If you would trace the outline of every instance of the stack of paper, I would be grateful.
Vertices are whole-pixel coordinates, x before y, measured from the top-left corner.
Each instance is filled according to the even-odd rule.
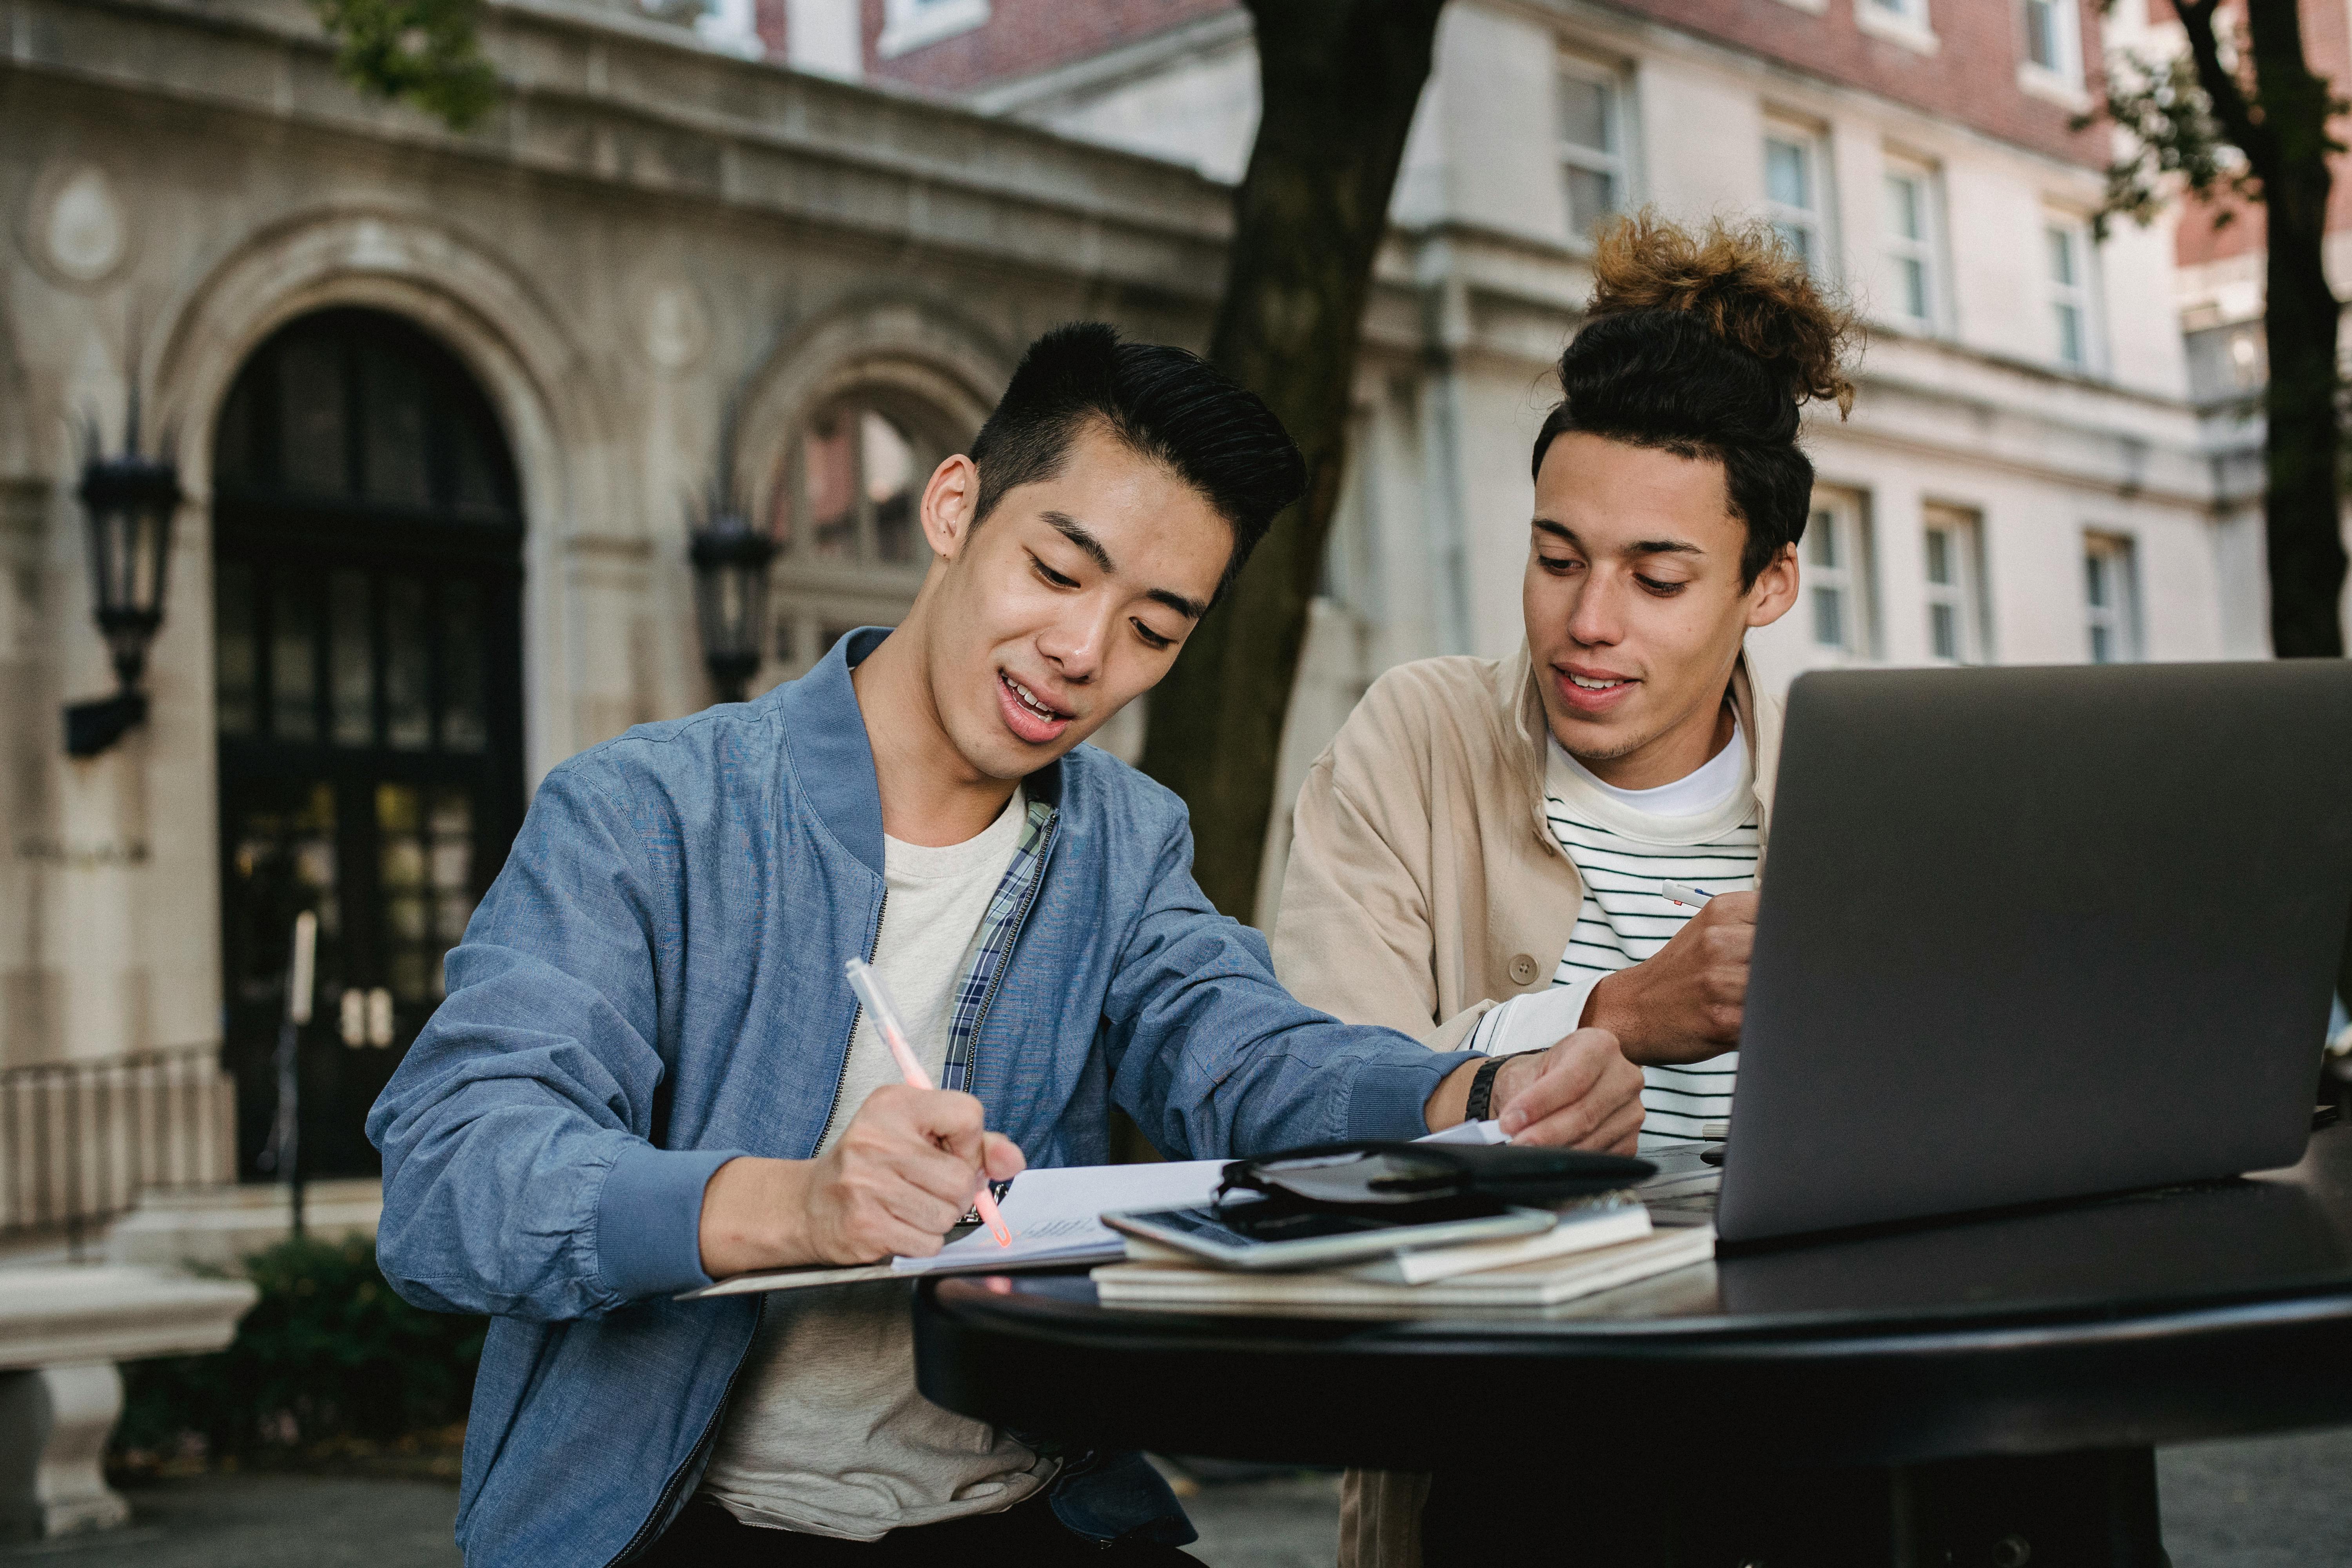
[[[1153,1258],[1096,1268],[1091,1276],[1104,1305],[1288,1315],[1407,1317],[1439,1311],[1542,1309],[1711,1259],[1715,1238],[1711,1226],[1678,1226],[1653,1230],[1639,1205],[1631,1206],[1640,1224],[1621,1218],[1567,1222],[1542,1236],[1405,1255],[1344,1268],[1289,1273],[1245,1273],[1206,1267],[1155,1248]]]
[[[1218,1185],[1227,1161],[1204,1161],[1032,1170],[1014,1178],[999,1206],[1013,1242],[1002,1247],[984,1227],[977,1228],[927,1258],[898,1258],[866,1266],[799,1268],[734,1277],[681,1296],[682,1300],[946,1273],[1065,1266],[1122,1258],[1126,1252],[1125,1239],[1099,1222],[1101,1213],[1127,1209],[1153,1209],[1208,1204]]]

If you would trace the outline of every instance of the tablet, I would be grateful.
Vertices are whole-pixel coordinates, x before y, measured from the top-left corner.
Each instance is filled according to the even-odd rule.
[[[1304,1209],[1256,1200],[1158,1210],[1104,1213],[1101,1222],[1117,1230],[1227,1268],[1244,1270],[1276,1270],[1315,1268],[1445,1246],[1537,1234],[1552,1229],[1559,1216],[1547,1210],[1514,1207],[1475,1200],[1449,1205],[1449,1217],[1417,1222],[1327,1210]]]

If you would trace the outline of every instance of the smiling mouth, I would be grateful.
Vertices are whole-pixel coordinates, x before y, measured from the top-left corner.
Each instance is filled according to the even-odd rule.
[[[1571,673],[1567,676],[1568,680],[1578,689],[1591,691],[1603,691],[1614,689],[1629,682],[1625,678],[1595,679],[1576,675]]]
[[[1076,716],[1056,709],[1046,703],[1030,689],[1008,674],[1001,674],[1000,678],[1003,685],[1025,709],[1045,721],[1065,721]]]

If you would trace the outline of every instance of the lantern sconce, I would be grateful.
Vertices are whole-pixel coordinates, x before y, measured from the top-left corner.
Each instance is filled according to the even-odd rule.
[[[732,431],[735,412],[730,403],[722,418],[722,433],[712,482],[701,504],[688,503],[690,523],[689,557],[694,572],[698,626],[704,659],[719,701],[741,701],[761,664],[767,641],[769,568],[778,547],[771,535],[753,527],[734,478]]]
[[[79,759],[103,753],[148,715],[148,698],[137,689],[148,648],[163,619],[174,519],[183,497],[175,464],[167,456],[143,457],[139,452],[139,408],[135,387],[128,405],[122,454],[104,457],[95,418],[86,425],[85,460],[77,494],[85,512],[94,618],[109,647],[121,690],[111,698],[70,705],[64,711],[67,752]]]

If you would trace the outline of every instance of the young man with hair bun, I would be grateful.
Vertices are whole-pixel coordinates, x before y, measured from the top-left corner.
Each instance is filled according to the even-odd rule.
[[[1811,398],[1852,405],[1842,361],[1854,329],[1763,226],[1685,230],[1643,214],[1601,237],[1589,319],[1558,363],[1562,394],[1534,441],[1535,502],[1522,591],[1526,643],[1511,658],[1439,658],[1402,666],[1379,678],[1310,773],[1299,795],[1274,948],[1278,974],[1300,999],[1353,1023],[1386,1025],[1442,1051],[1470,1050],[1499,1062],[1583,1026],[1607,1029],[1644,1075],[1643,1145],[1693,1139],[1730,1115],[1779,717],[1755,689],[1742,650],[1748,630],[1775,622],[1794,605],[1813,472],[1798,441],[1801,405]],[[1508,1526],[1474,1477],[1350,1472],[1344,1493],[1341,1568],[1413,1568],[1458,1562],[1508,1543]],[[1660,891],[1668,880],[1718,895],[1696,911]],[[1545,1498],[1530,1528],[1558,1530],[1562,1514]],[[1452,1080],[1433,1106],[1459,1113]]]
[[[915,1391],[908,1286],[889,1282],[681,1302],[672,1297],[729,1273],[935,1253],[985,1175],[1107,1161],[1111,1103],[1177,1159],[1252,1154],[1342,1138],[1406,1138],[1457,1121],[1478,1058],[1434,1054],[1392,1029],[1341,1025],[1282,991],[1259,936],[1216,913],[1194,885],[1186,812],[1172,795],[1081,741],[1163,676],[1189,633],[1306,479],[1300,456],[1267,407],[1192,354],[1081,323],[1038,340],[971,448],[934,469],[919,507],[932,561],[904,623],[850,633],[811,672],[753,700],[635,730],[554,768],[448,968],[447,994],[369,1117],[386,1172],[378,1256],[395,1290],[421,1307],[492,1314],[468,1424],[457,1533],[470,1564],[1178,1564],[1192,1529],[1140,1456],[1066,1451],[935,1408]],[[1633,1137],[1641,1079],[1605,1032],[1587,1028],[1516,1063],[1493,1097],[1528,1142],[1614,1148]],[[844,979],[850,957],[873,963],[896,996],[936,1090],[907,1088]]]

